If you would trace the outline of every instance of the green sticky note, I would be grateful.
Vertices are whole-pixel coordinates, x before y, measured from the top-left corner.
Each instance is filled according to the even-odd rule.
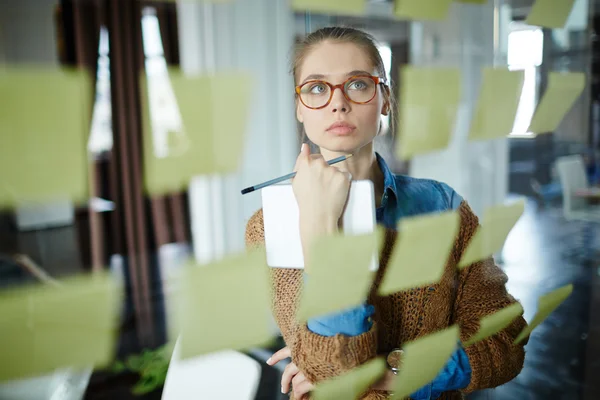
[[[434,215],[429,215],[418,217],[402,219],[398,226],[399,238],[396,243],[379,290],[379,295],[385,295],[438,282],[442,277],[447,260],[455,241],[459,225],[459,215],[453,211]]]
[[[292,0],[291,5],[292,9],[296,11],[346,15],[360,15],[365,13],[366,0],[329,0],[325,1],[321,0]]]
[[[90,127],[92,92],[90,79],[86,72],[72,69],[47,69],[31,67],[5,67],[0,70],[0,208],[11,207],[25,203],[41,203],[67,199],[77,202],[84,202],[88,195],[88,168],[87,143]]]
[[[243,73],[220,73],[204,76],[186,76],[180,70],[172,69],[169,74],[167,86],[161,81],[154,83],[141,76],[144,141],[144,176],[146,191],[152,194],[163,194],[182,190],[186,188],[193,176],[217,173],[231,173],[238,170],[243,151],[251,90],[251,76]],[[231,110],[235,110],[236,118],[231,118]]]
[[[508,235],[524,211],[524,201],[520,200],[511,205],[503,206],[505,205],[490,207],[485,211],[483,221],[476,232],[463,255],[458,267],[461,269],[473,263],[491,256],[501,249]]]
[[[321,383],[317,385],[312,394],[311,398],[315,400],[346,400],[357,399],[386,372],[386,361],[382,358],[376,358],[365,363],[345,374]]]
[[[581,94],[585,86],[585,73],[560,73],[550,72],[548,78],[548,86],[535,112],[528,130],[529,132],[540,133],[554,132],[558,128],[559,124]]]
[[[573,290],[573,284],[568,284],[540,297],[538,301],[538,309],[533,319],[523,330],[514,341],[514,344],[518,344],[531,334],[532,331],[541,323],[561,304],[570,296]]]
[[[170,313],[175,313],[169,316],[169,337],[174,342],[181,333],[181,359],[227,349],[244,349],[266,343],[273,335],[271,324],[270,289],[267,264],[264,251],[257,251],[231,256],[207,266],[199,266],[191,263],[185,269],[180,278],[174,280],[174,289],[173,303],[169,308]]]
[[[520,303],[514,303],[496,312],[481,319],[479,329],[476,334],[475,334],[464,343],[465,348],[496,334],[507,327],[518,317],[523,314],[523,309]]]
[[[105,275],[85,277],[71,278],[58,287],[34,286],[2,292],[0,296],[0,313],[2,320],[0,327],[0,353],[2,357],[0,368],[0,381],[8,380],[45,374],[64,367],[84,368],[93,366],[104,367],[113,360],[118,332],[119,306],[123,303],[119,285]]]
[[[373,279],[373,272],[370,267],[378,249],[378,232],[373,234],[352,236],[336,235],[319,238],[310,249],[307,274],[297,317],[300,322],[312,317],[328,314],[359,305],[365,301]]]
[[[425,68],[406,66],[401,69],[401,90],[399,102],[400,106],[400,126],[396,152],[400,158],[406,159],[418,154],[447,148],[453,130],[460,98],[461,84],[460,73],[459,69]]]
[[[459,330],[458,326],[454,325],[448,328],[412,341],[403,346],[404,353],[401,366],[400,371],[393,388],[394,396],[398,398],[402,398],[407,397],[414,392],[432,381],[438,374],[456,349],[459,336]]]
[[[484,68],[481,88],[474,117],[471,123],[469,138],[471,140],[486,140],[499,138],[508,136],[512,130],[520,98],[524,80],[524,72],[489,68]]]
[[[431,20],[444,20],[448,14],[451,3],[452,5],[452,0],[396,0],[395,5],[395,15],[401,18]]]
[[[541,26],[549,28],[563,28],[573,7],[575,0],[536,0],[532,7],[530,12],[526,20],[526,24]]]

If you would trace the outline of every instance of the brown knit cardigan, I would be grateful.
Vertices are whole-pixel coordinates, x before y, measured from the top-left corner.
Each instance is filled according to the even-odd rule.
[[[324,337],[309,331],[305,324],[296,323],[295,312],[302,286],[302,270],[271,268],[273,312],[285,341],[292,352],[292,360],[311,382],[317,383],[342,374],[379,355],[385,355],[393,349],[401,347],[404,343],[435,332],[456,323],[460,326],[462,342],[478,331],[480,319],[517,301],[506,290],[507,277],[491,258],[475,263],[460,271],[456,268],[461,257],[478,226],[478,219],[464,200],[458,210],[461,220],[459,233],[440,282],[431,286],[400,292],[386,296],[377,295],[377,289],[384,273],[398,233],[387,229],[381,254],[380,265],[367,301],[375,307],[374,322],[371,330],[359,336],[351,337],[340,334],[333,337]],[[513,341],[526,324],[523,318],[519,317],[507,328],[498,334],[465,348],[472,371],[471,384],[462,391],[445,392],[440,398],[446,400],[463,399],[463,393],[502,385],[517,376],[523,367],[525,342],[513,346]],[[260,209],[249,220],[246,231],[246,246],[251,247],[264,245],[263,213]],[[363,396],[363,400],[388,399],[389,392],[369,389]]]

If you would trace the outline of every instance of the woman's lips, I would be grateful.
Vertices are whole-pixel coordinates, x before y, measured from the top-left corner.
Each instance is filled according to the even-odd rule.
[[[346,122],[341,121],[337,122],[336,122],[330,126],[327,130],[327,132],[332,133],[338,135],[347,135],[353,132],[353,131],[357,128],[353,125]]]

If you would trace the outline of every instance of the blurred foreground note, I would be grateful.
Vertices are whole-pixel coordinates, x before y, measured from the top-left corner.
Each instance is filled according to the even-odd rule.
[[[481,319],[479,329],[476,334],[467,340],[464,344],[465,347],[470,346],[486,338],[494,335],[507,327],[518,317],[523,314],[523,309],[520,303],[514,303],[492,314],[486,316]]]
[[[402,219],[399,224],[398,229],[399,235],[388,266],[379,289],[379,294],[384,296],[403,290],[419,287],[438,282],[442,277],[445,265],[455,241],[459,223],[459,215],[455,212],[446,212],[441,214]]]
[[[402,69],[401,74],[400,115],[400,125],[396,153],[401,159],[406,159],[418,154],[447,148],[453,130],[460,97],[460,71],[456,69],[420,68],[407,66]]]
[[[251,76],[241,73],[219,73],[208,76],[185,76],[180,70],[174,69],[169,72],[169,80],[141,78],[141,89],[143,93],[144,155],[144,173],[146,191],[152,194],[163,194],[185,189],[193,176],[206,174],[234,172],[238,169],[242,154],[251,93]],[[234,109],[235,116],[231,116]]]
[[[515,119],[523,85],[524,77],[524,71],[511,71],[499,69],[485,68],[483,71],[481,88],[475,114],[471,124],[469,136],[469,140],[483,140],[494,139],[508,136],[512,130]]]
[[[302,12],[302,11],[318,13],[322,13],[346,15],[356,15],[365,14],[366,0],[291,0],[291,6],[293,10]]]
[[[360,304],[365,301],[373,278],[373,273],[370,269],[371,262],[378,247],[378,236],[381,232],[368,235],[347,236],[339,235],[322,237],[315,241],[309,256],[307,274],[297,317],[299,321],[305,321],[309,318],[337,312]]]
[[[445,19],[448,13],[452,0],[395,0],[395,16],[402,18],[428,20],[441,20]]]
[[[501,249],[508,235],[524,211],[524,200],[520,200],[510,205],[493,206],[487,209],[484,214],[483,220],[475,233],[463,255],[459,265],[461,269],[473,263],[484,259],[491,256]]]
[[[174,342],[181,333],[181,359],[227,349],[243,349],[263,344],[272,337],[269,280],[264,251],[256,250],[242,255],[230,256],[225,259],[206,266],[189,264],[175,282],[173,304],[168,310],[175,315],[169,315],[169,320],[173,324],[169,329],[170,339]]]
[[[87,143],[90,127],[92,92],[89,77],[85,72],[68,69],[53,70],[29,67],[5,67],[0,70],[0,208],[13,207],[21,203],[39,203],[67,199],[82,203],[87,197]]]
[[[533,319],[523,330],[515,340],[514,343],[517,344],[524,340],[528,336],[529,336],[534,329],[541,323],[561,304],[570,296],[573,290],[573,284],[568,284],[540,297],[538,301],[538,309]]]
[[[448,328],[423,337],[408,343],[403,346],[404,353],[401,366],[400,371],[393,389],[394,396],[398,398],[405,398],[433,380],[444,366],[457,347],[459,331],[458,326],[454,325]]]
[[[93,366],[104,367],[113,360],[118,334],[119,308],[122,303],[121,288],[106,275],[66,279],[60,287],[37,286],[0,292],[0,352],[2,359],[0,366],[0,381],[44,374],[59,368],[69,367],[84,368]]]
[[[318,384],[312,394],[312,400],[346,400],[357,399],[386,372],[386,361],[382,358],[376,358],[365,363],[345,374]]]
[[[581,94],[585,86],[585,73],[562,73],[550,72],[548,79],[548,86],[535,112],[528,130],[529,132],[540,133],[554,132],[558,128],[559,124]]]
[[[575,0],[536,0],[532,7],[530,12],[526,20],[526,24],[540,26],[550,28],[563,28],[566,23],[574,4]]]

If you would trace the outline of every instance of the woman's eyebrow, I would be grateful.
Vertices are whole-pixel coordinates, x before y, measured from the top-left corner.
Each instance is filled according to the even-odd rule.
[[[304,79],[303,82],[304,83],[310,80],[324,80],[327,76],[328,75],[318,74],[311,74]],[[352,70],[344,75],[348,77],[358,75],[371,75],[371,73],[363,70]]]

